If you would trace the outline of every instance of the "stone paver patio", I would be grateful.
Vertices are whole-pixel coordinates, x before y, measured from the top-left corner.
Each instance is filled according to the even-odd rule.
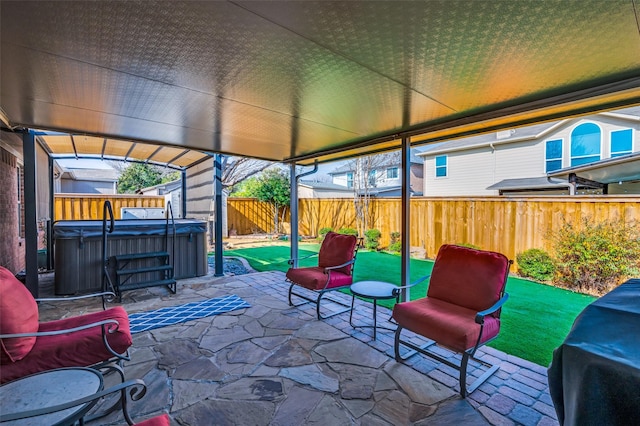
[[[139,312],[232,294],[250,303],[252,307],[133,335],[132,360],[125,365],[127,378],[142,378],[148,386],[147,393],[141,400],[131,403],[130,411],[137,422],[163,412],[169,412],[173,424],[186,425],[427,425],[465,424],[470,425],[558,425],[548,391],[546,368],[490,348],[483,348],[480,358],[500,363],[501,369],[465,400],[458,395],[457,371],[421,356],[414,356],[406,363],[397,363],[393,357],[393,331],[378,329],[378,340],[373,341],[371,328],[351,328],[348,312],[322,321],[316,320],[314,306],[289,307],[286,296],[288,287],[281,272],[265,272],[216,278],[211,275],[180,281],[176,296],[161,287],[124,293],[123,305],[129,313]],[[87,303],[43,303],[40,307],[41,322],[100,309],[99,301]],[[372,321],[372,305],[357,300],[353,323],[369,325]],[[88,424],[124,424],[121,414],[114,414]],[[378,325],[390,327],[388,309],[378,308]],[[349,302],[350,295],[336,294]]]

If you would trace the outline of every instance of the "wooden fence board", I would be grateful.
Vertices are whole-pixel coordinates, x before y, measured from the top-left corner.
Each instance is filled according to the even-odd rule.
[[[54,199],[54,220],[101,220],[105,200],[111,200],[115,220],[121,218],[120,211],[121,207],[155,207],[164,208],[164,196],[124,195],[92,194],[55,194]]]
[[[411,199],[411,244],[425,249],[427,257],[433,258],[442,243],[466,243],[476,245],[483,249],[498,251],[515,260],[516,254],[530,248],[538,248],[551,251],[551,242],[547,237],[560,228],[565,220],[578,224],[587,216],[597,221],[619,219],[627,222],[640,221],[640,203],[637,197],[609,195],[605,196],[576,196],[568,197],[550,196],[528,197],[437,197],[429,198],[417,197]],[[319,228],[330,227],[336,230],[343,227],[355,228],[355,209],[352,199],[300,199],[299,204],[299,230],[302,235],[317,235]],[[272,212],[256,199],[229,198],[228,221],[235,226],[239,235],[251,233],[260,230],[267,233],[272,227]],[[386,247],[390,242],[390,233],[401,231],[401,201],[398,197],[370,200],[371,225],[382,232],[381,245]]]

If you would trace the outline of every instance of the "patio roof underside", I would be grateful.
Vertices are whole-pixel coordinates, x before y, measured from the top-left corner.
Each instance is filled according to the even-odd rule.
[[[6,126],[60,131],[82,136],[93,151],[102,150],[105,140],[141,141],[174,148],[173,158],[190,149],[306,164],[397,148],[401,137],[411,137],[411,143],[426,143],[640,103],[640,0],[522,1],[449,1],[403,2],[306,1],[302,2],[57,2],[1,1],[1,66],[0,117]]]

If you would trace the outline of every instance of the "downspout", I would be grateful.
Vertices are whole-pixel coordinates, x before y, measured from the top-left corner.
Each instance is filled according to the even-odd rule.
[[[290,257],[293,262],[292,267],[297,268],[298,266],[298,235],[299,231],[298,224],[298,183],[299,179],[308,175],[316,173],[318,169],[317,159],[314,163],[314,168],[310,171],[297,175],[296,174],[296,166],[295,162],[291,163],[290,168],[291,185],[290,204],[290,218],[291,222],[290,226],[291,230],[290,235]]]

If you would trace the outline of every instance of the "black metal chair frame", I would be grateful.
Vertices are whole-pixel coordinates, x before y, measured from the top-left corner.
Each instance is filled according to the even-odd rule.
[[[135,379],[120,383],[112,387],[100,391],[94,394],[69,402],[57,405],[23,412],[8,414],[2,414],[0,411],[0,422],[6,422],[29,418],[53,413],[86,404],[91,403],[95,404],[99,399],[107,396],[113,393],[120,392],[125,402],[128,394],[133,402],[142,398],[146,393],[146,386],[143,380]],[[123,415],[128,425],[133,425],[134,423],[126,408],[125,404],[123,410]],[[80,424],[84,424],[85,421],[90,421],[88,418],[80,419]],[[127,393],[127,387],[131,389]]]
[[[484,327],[484,318],[500,309],[508,299],[509,295],[505,291],[507,278],[505,278],[500,294],[500,298],[494,305],[487,309],[476,313],[475,322],[480,325],[480,329],[477,340],[474,346],[461,353],[452,349],[446,348],[453,352],[461,354],[461,358],[460,363],[453,362],[434,352],[426,350],[439,342],[431,341],[424,345],[419,346],[407,340],[401,339],[401,333],[404,328],[399,325],[395,333],[394,344],[395,359],[398,362],[404,361],[417,353],[420,353],[438,361],[459,371],[460,396],[464,398],[475,390],[499,369],[499,365],[495,365],[475,357],[475,354],[478,348],[495,339],[497,336],[487,340],[481,344]],[[483,374],[467,386],[467,371],[468,365],[470,358],[487,368]],[[400,344],[411,349],[404,357],[400,355]],[[508,271],[513,261],[509,260],[505,277],[508,277]]]
[[[358,241],[355,247],[353,258],[349,261],[337,266],[325,267],[323,272],[328,276],[323,289],[319,290],[311,290],[297,284],[288,279],[286,281],[291,282],[288,292],[288,302],[290,306],[297,307],[301,306],[307,303],[314,303],[316,306],[316,312],[318,320],[322,320],[350,311],[352,305],[335,298],[326,297],[326,299],[342,307],[341,309],[328,315],[322,316],[320,308],[322,299],[328,293],[343,289],[348,289],[350,285],[328,288],[327,287],[331,279],[331,271],[351,265],[351,270],[350,274],[353,278],[357,253],[360,246],[362,238],[358,238]],[[292,300],[292,294],[306,301],[295,305]],[[305,294],[294,291],[294,287],[301,287],[309,293]],[[310,258],[319,255],[315,252],[314,254],[298,259],[299,260]],[[294,261],[292,258],[288,263],[293,266]],[[311,293],[317,293],[317,296],[310,296]]]
[[[113,356],[113,357],[93,365],[89,367],[103,372],[103,375],[113,372],[117,372],[120,377],[121,382],[125,383],[124,365],[124,361],[130,361],[129,349],[123,354],[117,353],[110,345],[107,338],[108,334],[113,334],[118,330],[119,324],[117,320],[113,319],[104,320],[69,329],[60,330],[45,332],[21,333],[17,334],[6,334],[0,335],[0,339],[10,338],[25,337],[53,336],[67,334],[95,327],[100,327],[104,346]],[[106,302],[115,300],[116,295],[114,292],[103,292],[78,296],[49,298],[39,298],[34,300],[39,303],[44,302],[54,302],[85,299],[93,297],[101,297],[103,310],[106,310]],[[128,416],[126,405],[126,396],[123,389],[121,398],[114,404],[106,409],[105,411],[92,416],[85,420],[89,421],[103,417],[122,407],[126,417]]]

